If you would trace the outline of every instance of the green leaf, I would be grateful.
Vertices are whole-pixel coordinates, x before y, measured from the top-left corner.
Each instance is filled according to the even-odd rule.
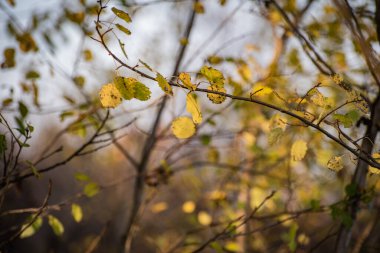
[[[157,80],[158,84],[163,91],[167,94],[169,95],[173,95],[172,87],[170,85],[164,77],[159,73],[157,73],[156,78],[156,82]]]
[[[71,207],[71,213],[75,221],[79,223],[82,220],[83,216],[82,208],[77,204],[73,203]]]
[[[98,184],[97,184],[93,182],[90,182],[92,183],[88,183],[85,187],[84,190],[84,194],[88,197],[90,198],[94,196],[99,193],[99,188]]]
[[[32,224],[29,223],[34,219],[35,215],[30,215],[32,216],[28,217],[27,222],[22,226],[21,230],[25,230],[20,234],[20,237],[21,239],[29,237],[34,235],[41,227],[43,223],[43,219],[40,216],[35,219],[35,220]],[[29,224],[31,225],[29,226],[28,226]]]
[[[41,175],[38,171],[37,169],[31,161],[27,160],[25,162],[27,163],[29,167],[32,171],[32,172],[36,178],[40,178],[41,176]]]
[[[313,199],[311,200],[310,201],[310,205],[313,210],[319,210],[320,208],[320,201],[318,200]]]
[[[356,195],[358,190],[357,184],[353,183],[349,184],[345,187],[346,196],[347,195],[348,197],[352,197]]]
[[[126,54],[125,48],[125,44],[120,41],[120,39],[118,39],[119,45],[121,49],[123,54],[126,58],[127,59],[128,59],[127,52]]]
[[[130,30],[121,25],[117,23],[117,24],[114,25],[119,29],[119,30],[123,32],[127,35],[131,35],[131,34]]]
[[[125,12],[121,10],[116,8],[117,7],[112,7],[112,9],[111,9],[114,14],[118,17],[122,19],[126,22],[129,23],[132,21],[128,13]]]
[[[290,252],[295,252],[295,251],[297,247],[296,234],[297,236],[298,225],[295,223],[293,223],[290,228],[289,230],[288,239],[289,237],[288,245]]]
[[[25,104],[20,101],[18,104],[19,104],[19,110],[20,114],[23,119],[27,116],[29,111],[28,110],[28,109]]]
[[[333,118],[337,120],[344,125],[345,128],[351,127],[360,117],[360,113],[356,110],[352,110],[350,111],[343,115],[344,114],[335,114],[334,113]]]
[[[15,129],[18,131],[24,136],[26,135],[26,130],[24,125],[23,120],[18,117],[15,117],[16,122],[18,126],[19,127]]]
[[[211,140],[212,139],[210,135],[208,135],[204,134],[200,136],[200,138],[202,145],[205,145],[206,146],[210,144]]]
[[[133,98],[140,99],[138,100],[144,101],[148,100],[150,98],[151,92],[148,87],[143,84],[139,82],[134,78],[127,78],[118,76],[114,79],[114,83],[116,87],[124,99],[129,100]]]
[[[6,138],[4,134],[0,134],[0,155],[2,155],[7,149],[7,143]]]
[[[143,84],[139,82],[137,82],[135,83],[134,92],[134,97],[139,100],[144,101],[148,100],[150,97],[151,96],[151,92],[148,87]]]
[[[152,73],[154,71],[152,67],[151,67],[145,62],[140,59],[139,58],[139,62],[144,65],[144,67],[151,71]]]
[[[59,219],[58,219],[52,215],[48,215],[48,222],[51,228],[52,228],[55,235],[60,236],[64,233],[64,228],[62,224]]]

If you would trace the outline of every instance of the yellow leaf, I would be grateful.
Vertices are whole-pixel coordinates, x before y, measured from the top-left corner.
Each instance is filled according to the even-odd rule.
[[[215,86],[224,87],[225,79],[222,73],[218,70],[211,67],[205,66],[203,66],[200,71],[200,75],[201,74],[209,81],[212,86]]]
[[[99,94],[100,101],[102,106],[106,108],[114,108],[120,104],[122,100],[121,95],[119,91],[113,83],[110,83],[103,86],[100,91]]]
[[[166,210],[167,210],[168,206],[166,202],[159,202],[155,204],[154,204],[151,209],[152,212],[155,213],[160,213]]]
[[[195,85],[191,83],[191,78],[189,74],[187,73],[180,73],[179,76],[179,78],[183,85],[187,88],[193,91],[194,89],[195,91],[196,87]]]
[[[218,94],[208,93],[207,92],[207,96],[213,103],[218,104],[220,104],[224,102],[226,98],[226,96]],[[215,91],[219,92],[226,93],[226,89],[225,88],[213,85],[212,85],[207,88],[207,89],[211,91]]]
[[[326,102],[326,100],[322,93],[320,92],[318,91],[320,90],[315,89],[313,94],[311,98],[310,99],[314,104],[321,107],[325,106]]]
[[[29,237],[33,235],[39,230],[42,225],[43,221],[41,217],[40,216],[36,218],[34,222],[31,225],[30,223],[35,217],[35,215],[31,215],[27,220],[27,223],[23,225],[21,229],[24,231],[20,234],[20,237],[21,239]]]
[[[197,219],[198,217],[198,222],[202,225],[207,226],[211,224],[212,222],[212,218],[208,213],[204,211],[200,211],[198,214]]]
[[[132,21],[128,13],[125,12],[121,10],[114,7],[111,8],[113,9],[111,9],[114,14],[118,17],[124,20],[125,22],[130,23]]]
[[[196,207],[195,203],[192,201],[187,201],[182,205],[182,209],[184,213],[193,213]]]
[[[198,124],[202,122],[202,115],[201,113],[199,104],[196,98],[195,99],[192,93],[188,93],[187,95],[186,102],[186,110],[192,115],[193,121],[196,124]]]
[[[306,154],[308,147],[307,149],[307,144],[306,142],[302,140],[299,140],[294,143],[293,144],[291,148],[291,156],[294,161],[299,161],[303,159]]]
[[[159,73],[157,73],[156,78],[156,82],[157,80],[158,84],[163,91],[167,94],[169,95],[173,95],[172,87],[170,85],[164,77]]]
[[[195,12],[199,14],[201,14],[205,13],[205,10],[203,4],[200,2],[195,2],[193,7]]]
[[[173,133],[177,138],[182,139],[188,138],[194,135],[196,130],[195,126],[193,122],[190,118],[186,117],[177,117],[172,123],[171,128]]]
[[[376,167],[369,166],[369,172],[372,174],[380,175],[380,169],[374,168]],[[371,156],[378,162],[380,162],[380,153],[375,153]]]
[[[263,96],[271,94],[274,91],[269,87],[264,86],[264,84],[260,83],[259,83],[257,84],[252,88],[251,93],[251,97],[252,95],[259,96]]]
[[[342,156],[335,156],[333,157],[328,161],[327,166],[330,170],[332,170],[336,172],[341,171],[339,170],[343,169],[343,163]]]
[[[238,72],[245,82],[246,81],[250,81],[252,78],[252,73],[248,65],[249,64],[241,64],[238,68]]]
[[[114,25],[119,29],[119,30],[123,32],[127,35],[131,35],[131,34],[130,30],[121,25],[117,23],[117,24]]]
[[[71,213],[75,221],[79,223],[82,220],[83,216],[82,208],[78,205],[74,203],[73,203],[71,207]]]
[[[54,233],[58,236],[62,235],[64,232],[64,228],[61,222],[55,217],[51,215],[48,215],[48,222],[50,226],[53,230]]]

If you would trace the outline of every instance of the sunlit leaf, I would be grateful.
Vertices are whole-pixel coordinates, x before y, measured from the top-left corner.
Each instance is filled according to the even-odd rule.
[[[195,210],[196,206],[194,202],[192,201],[185,201],[187,202],[183,203],[182,207],[182,211],[185,213],[193,213]]]
[[[52,215],[48,215],[48,222],[50,226],[53,230],[53,231],[57,236],[61,236],[64,232],[64,228],[62,224],[59,219],[58,219]]]
[[[178,79],[179,77],[179,79],[185,87],[191,90],[195,90],[196,89],[196,85],[192,84],[191,82],[191,78],[189,74],[187,73],[180,73]]]
[[[113,83],[108,83],[102,87],[99,93],[99,95],[100,101],[102,106],[106,108],[114,108],[118,106],[121,102],[122,100],[121,95],[119,91]]]
[[[198,124],[202,122],[202,115],[201,113],[199,104],[197,100],[193,95],[192,93],[188,93],[186,99],[186,110],[192,115],[193,121],[196,124]]]
[[[82,220],[83,216],[83,212],[81,207],[77,204],[73,203],[71,206],[71,211],[72,217],[73,217],[75,221],[79,223]]]
[[[194,135],[196,130],[195,126],[193,122],[190,118],[186,117],[177,117],[172,123],[171,128],[173,133],[177,138],[182,139],[188,138]]]
[[[261,83],[257,83],[252,89],[251,91],[251,95],[256,96],[263,96],[271,94],[274,91],[269,87],[268,87]]]
[[[173,94],[172,88],[166,79],[159,73],[157,73],[156,78],[156,82],[157,80],[158,84],[163,91],[167,94],[172,96]]]
[[[91,182],[87,184],[86,185],[84,188],[84,194],[88,197],[90,198],[94,196],[98,193],[100,189],[98,184],[93,182]]]
[[[224,95],[211,93],[207,93],[207,96],[209,100],[216,104],[220,104],[224,102],[226,98],[226,96]],[[211,91],[221,92],[222,93],[226,93],[226,89],[222,87],[218,86],[210,85],[207,89]]]
[[[212,222],[212,218],[208,213],[204,211],[200,211],[198,214],[197,219],[198,217],[198,222],[202,225],[207,226],[211,224]]]
[[[373,174],[380,175],[380,169],[370,166],[369,165],[369,169],[368,169],[371,174]],[[380,162],[380,153],[376,153],[372,154],[372,156],[379,164]]]
[[[154,213],[160,213],[168,209],[168,204],[165,202],[159,202],[155,204],[151,207],[151,211]]]
[[[225,249],[229,252],[241,252],[241,245],[240,247],[239,243],[231,241],[227,242],[225,245]]]
[[[43,219],[40,216],[36,218],[34,222],[31,225],[30,222],[34,219],[35,215],[31,215],[27,220],[27,222],[22,226],[21,230],[25,230],[20,234],[20,237],[21,239],[29,237],[34,235],[41,227],[43,223]]]
[[[291,156],[294,161],[299,161],[303,159],[306,154],[308,147],[307,149],[307,144],[305,141],[301,140],[296,140],[298,141],[294,142],[291,148]]]
[[[111,9],[114,14],[118,17],[124,20],[125,22],[130,23],[132,21],[128,13],[125,12],[115,7],[111,7],[113,8]]]

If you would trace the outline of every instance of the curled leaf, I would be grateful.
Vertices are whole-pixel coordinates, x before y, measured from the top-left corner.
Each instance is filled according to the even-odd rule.
[[[187,94],[186,103],[186,110],[192,115],[193,121],[196,124],[198,124],[202,122],[202,115],[201,113],[199,104],[196,98],[194,98],[193,94],[189,93]]]
[[[191,78],[189,74],[187,73],[180,73],[179,75],[179,79],[185,87],[193,91],[194,90],[196,89],[196,85],[192,84],[191,82]]]

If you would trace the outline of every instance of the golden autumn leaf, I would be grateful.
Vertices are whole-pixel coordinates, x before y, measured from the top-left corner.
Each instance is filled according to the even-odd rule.
[[[122,99],[121,95],[119,91],[113,83],[108,83],[102,87],[99,93],[99,95],[100,101],[102,106],[106,108],[114,108],[118,106],[121,103]]]
[[[305,141],[301,140],[296,140],[298,141],[294,142],[291,148],[291,156],[294,161],[299,161],[303,159],[306,154],[308,147],[307,149],[307,144]]]
[[[339,170],[343,169],[343,163],[342,156],[335,156],[333,157],[328,161],[327,166],[330,170],[332,170],[336,172],[341,171]]]
[[[190,118],[186,117],[177,117],[172,123],[171,128],[173,133],[177,138],[181,139],[185,139],[190,137],[194,135],[196,130],[195,126],[193,122]]]
[[[224,102],[226,98],[226,96],[218,94],[211,93],[207,93],[207,96],[212,102],[216,104],[220,104]],[[225,88],[213,85],[210,85],[207,89],[211,91],[215,91],[219,92],[226,93],[226,89]]]
[[[193,122],[196,124],[198,124],[202,122],[202,115],[201,113],[199,104],[197,100],[193,95],[192,93],[188,93],[186,99],[186,109],[192,116]]]
[[[202,225],[207,226],[211,224],[212,222],[212,218],[208,213],[204,211],[200,211],[198,214],[197,219],[198,217],[198,222]]]
[[[191,82],[191,78],[189,74],[187,73],[180,73],[178,79],[179,77],[179,79],[185,87],[193,91],[194,90],[196,89],[196,85],[192,84]]]
[[[182,211],[185,213],[193,213],[196,207],[195,203],[192,201],[185,201],[187,202],[183,203],[182,207]]]

